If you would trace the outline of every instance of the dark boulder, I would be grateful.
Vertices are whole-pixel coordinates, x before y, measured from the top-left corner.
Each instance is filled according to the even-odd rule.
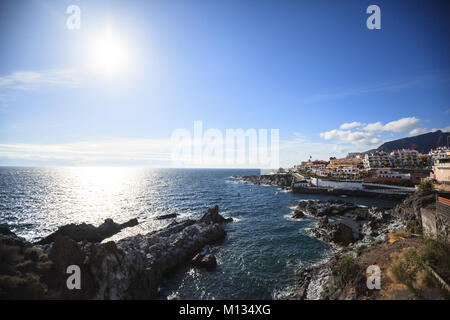
[[[342,215],[345,213],[359,209],[355,204],[342,201],[343,200],[309,200],[307,201],[300,201],[297,207],[297,209],[317,217],[328,215]]]
[[[352,228],[343,223],[339,223],[336,228],[335,228],[331,234],[331,241],[341,245],[346,246],[351,243],[355,241]]]
[[[207,209],[206,213],[205,213],[201,219],[199,219],[199,222],[208,223],[218,223],[231,222],[234,220],[231,218],[225,218],[219,214],[219,208],[217,205],[215,206]]]
[[[319,217],[317,225],[319,228],[323,228],[326,229],[329,225],[328,216],[322,216],[324,217]]]
[[[192,265],[203,268],[209,269],[213,269],[217,267],[217,262],[216,257],[212,254],[206,254],[198,253],[191,261]]]
[[[7,228],[5,227],[0,227],[0,244],[16,246],[24,247],[30,245],[24,238],[18,236]]]
[[[299,219],[303,217],[304,216],[304,212],[299,208],[297,207],[295,211],[294,210],[294,215],[291,217],[294,219]]]
[[[436,201],[436,193],[432,192],[417,192],[407,197],[401,204],[400,204],[395,207],[394,212],[395,215],[400,217],[406,221],[411,220],[418,221],[421,226],[421,213],[420,209],[423,208],[434,205]]]
[[[175,218],[179,215],[175,213],[172,214],[168,214],[159,216],[154,219],[157,220],[162,220],[166,219]]]

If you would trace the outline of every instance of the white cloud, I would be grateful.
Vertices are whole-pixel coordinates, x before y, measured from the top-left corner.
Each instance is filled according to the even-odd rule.
[[[410,130],[418,126],[420,120],[418,118],[412,117],[407,117],[394,121],[392,121],[384,125],[380,122],[377,122],[366,125],[363,129],[363,130],[368,131],[384,131],[401,132],[405,131]]]
[[[321,137],[327,140],[336,140],[351,143],[355,145],[373,146],[381,143],[382,141],[369,132],[354,131],[346,130],[339,130],[335,129],[330,131],[321,133],[320,134]]]
[[[450,126],[445,126],[447,127],[439,128],[434,128],[430,131],[432,132],[436,132],[434,131],[441,130],[443,132],[450,132]]]
[[[19,71],[0,77],[0,90],[31,90],[36,89],[42,86],[54,86],[75,87],[79,85],[79,81],[76,76],[74,70],[70,69],[55,69],[40,72],[34,71]]]
[[[422,76],[412,79],[403,80],[392,82],[388,82],[373,86],[362,88],[353,88],[346,90],[316,94],[308,97],[303,101],[306,103],[312,103],[349,98],[356,96],[362,96],[384,92],[389,92],[401,90],[411,88],[416,86],[421,83],[429,81],[436,77],[430,76]]]
[[[355,122],[347,123],[343,123],[340,127],[340,129],[346,130],[361,126],[364,125],[360,122],[359,122],[353,121]]]
[[[300,134],[294,132],[294,139],[280,140],[280,165],[283,167],[289,167],[298,164],[302,161],[308,160],[310,156],[314,159],[328,160],[330,156],[344,157],[349,151],[353,151],[355,147],[350,144],[342,145],[337,145],[333,143],[326,143],[310,141]]]
[[[368,131],[383,131],[384,126],[383,126],[381,122],[375,122],[377,123],[373,123],[366,125],[363,129],[363,130]]]
[[[416,128],[412,130],[408,133],[408,136],[414,136],[424,134],[430,132],[428,129],[424,128]]]
[[[145,139],[120,139],[122,140],[104,141],[89,141],[55,144],[0,144],[0,159],[19,160],[46,162],[64,161],[73,164],[100,163],[107,161],[125,162],[128,161],[145,163],[147,161],[170,161],[171,157],[171,147],[170,140],[164,139],[159,140]]]

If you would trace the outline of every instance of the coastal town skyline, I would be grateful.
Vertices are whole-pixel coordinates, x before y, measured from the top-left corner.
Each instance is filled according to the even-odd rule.
[[[414,3],[379,1],[382,19],[381,30],[369,30],[366,26],[368,2],[350,1],[344,6],[323,1],[312,3],[284,1],[280,4],[265,2],[250,7],[251,1],[219,3],[196,1],[187,3],[158,1],[139,3],[139,10],[130,3],[126,5],[119,1],[76,1],[21,2],[1,1],[0,38],[3,44],[0,63],[0,165],[39,166],[134,166],[171,167],[171,133],[180,128],[191,130],[195,121],[203,121],[205,129],[214,128],[224,133],[228,129],[279,129],[280,137],[279,154],[280,166],[291,166],[309,158],[326,159],[332,156],[343,157],[348,153],[366,151],[377,147],[384,142],[437,130],[450,131],[449,44],[450,29],[443,10]],[[74,3],[80,10],[80,29],[66,27],[74,11],[67,11]]]

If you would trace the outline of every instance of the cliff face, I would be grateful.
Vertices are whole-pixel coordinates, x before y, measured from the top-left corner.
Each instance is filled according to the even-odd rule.
[[[310,268],[302,268],[299,273],[299,280],[296,288],[288,298],[295,300],[373,300],[379,299],[384,300],[416,300],[417,298],[406,286],[398,282],[392,276],[390,272],[393,262],[393,257],[401,253],[406,250],[419,248],[422,244],[422,240],[418,238],[403,238],[391,243],[387,242],[376,245],[366,249],[358,256],[352,256],[350,252],[336,256],[326,263]],[[380,289],[374,290],[369,289],[367,285],[367,267],[374,265],[379,266],[381,273],[381,285]],[[430,299],[440,297],[438,288],[427,288],[427,293]]]
[[[437,131],[428,133],[412,137],[404,138],[384,143],[376,150],[380,151],[391,152],[395,150],[404,149],[414,149],[421,153],[428,153],[432,149],[443,146],[447,146],[450,138],[450,132],[445,133],[439,130]]]
[[[404,201],[395,207],[394,212],[397,216],[402,217],[406,222],[411,220],[416,221],[421,225],[421,211],[420,213],[421,208],[429,207],[434,205],[436,200],[436,194],[433,192],[417,192],[407,197]]]

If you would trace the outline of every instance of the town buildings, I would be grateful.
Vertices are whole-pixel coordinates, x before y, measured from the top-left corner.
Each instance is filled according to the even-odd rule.
[[[356,153],[349,153],[346,158],[330,158],[329,162],[323,160],[307,161],[303,162],[299,165],[294,167],[294,171],[305,172],[313,176],[322,177],[332,177],[342,179],[359,179],[367,177],[380,178],[380,179],[387,178],[409,180],[417,182],[425,178],[432,178],[441,183],[450,183],[449,175],[450,165],[450,149],[444,148],[439,148],[430,151],[430,153],[422,155],[417,150],[409,149],[402,149],[393,151],[389,153],[378,151],[366,154]],[[427,159],[434,159],[434,163],[433,172],[430,177],[431,168],[427,165]]]
[[[390,157],[391,161],[395,167],[414,166],[418,166],[419,164],[419,152],[415,150],[407,149],[400,149],[402,150],[397,150],[390,153]]]
[[[335,170],[341,168],[349,168],[351,167],[358,168],[359,165],[362,165],[362,160],[358,158],[342,158],[338,159],[330,159],[330,161],[328,165],[327,164],[327,169],[331,170]]]
[[[428,154],[428,159],[429,157],[430,161],[434,163],[435,160],[445,159],[449,157],[450,152],[450,148],[444,147],[438,147],[440,148],[430,150]]]
[[[407,179],[411,179],[411,174],[409,173],[402,173],[391,168],[378,168],[380,169],[376,169],[376,177],[379,178],[388,178]]]
[[[447,159],[437,159],[434,164],[433,169],[433,174],[430,176],[433,178],[439,183],[446,184],[450,184],[450,158],[445,158]]]
[[[386,167],[391,167],[393,166],[393,162],[391,157],[386,152],[380,151],[375,151],[377,152],[370,153],[365,155],[363,162],[364,168],[370,170],[370,169]]]
[[[385,167],[392,167],[396,168],[407,167],[416,167],[420,165],[420,159],[418,151],[409,149],[402,149],[393,151],[389,155],[385,152],[381,151],[366,154],[363,161],[365,169],[373,169]]]

